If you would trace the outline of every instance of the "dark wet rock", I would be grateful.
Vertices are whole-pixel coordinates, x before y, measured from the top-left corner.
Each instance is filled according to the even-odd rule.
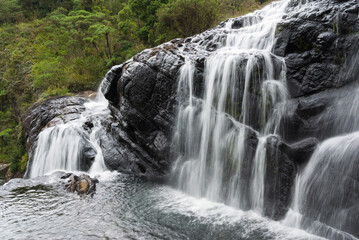
[[[285,57],[287,64],[287,78],[289,90],[292,97],[296,97],[311,94],[325,90],[329,88],[335,88],[343,86],[348,83],[356,80],[355,76],[345,76],[349,69],[353,68],[354,63],[355,69],[359,68],[359,64],[349,60],[356,56],[358,47],[359,36],[356,34],[359,28],[359,21],[357,17],[359,9],[357,0],[345,1],[325,1],[312,1],[298,7],[299,1],[292,1],[288,10],[285,19],[278,25],[277,34],[278,39],[274,51],[275,54]]]
[[[287,152],[290,148],[277,137],[273,136],[267,139],[266,156],[267,163],[266,168],[264,191],[264,215],[276,220],[282,219],[285,215],[289,207],[291,193],[294,186],[294,182],[295,176],[297,172],[297,167],[293,160],[289,157]]]
[[[171,136],[171,128],[173,124],[175,115],[176,92],[178,71],[183,62],[183,57],[172,53],[176,47],[172,44],[163,46],[163,49],[158,48],[147,50],[135,56],[133,61],[130,61],[121,66],[113,68],[107,75],[106,85],[116,87],[112,88],[103,87],[104,95],[109,99],[112,104],[110,108],[116,122],[108,125],[113,137],[105,137],[118,139],[113,145],[119,145],[115,149],[110,151],[109,155],[118,155],[116,164],[114,159],[104,161],[113,169],[118,170],[130,165],[130,169],[126,168],[131,171],[136,175],[144,175],[152,177],[163,174],[168,171],[169,161],[169,148]],[[107,149],[111,148],[109,142],[111,141],[105,141],[101,144]]]
[[[251,209],[250,192],[251,180],[252,176],[253,162],[258,144],[258,133],[249,128],[246,128],[245,135],[245,150],[243,155],[244,159],[241,170],[238,184],[237,184],[240,189],[241,196],[239,196],[240,200],[240,209],[247,210]],[[233,159],[230,160],[226,169],[230,170]]]
[[[88,141],[84,140],[83,139],[82,145],[83,147],[81,152],[79,153],[81,154],[80,159],[81,159],[80,164],[80,170],[83,171],[88,171],[91,167],[95,159],[97,152],[94,148]]]
[[[92,196],[95,194],[96,190],[96,183],[98,183],[98,181],[96,178],[92,178],[88,175],[84,174],[82,174],[79,176],[72,174],[66,174],[61,177],[61,179],[65,179],[69,178],[68,182],[65,185],[65,189],[70,192],[76,192],[80,195],[88,195]]]
[[[110,71],[107,73],[105,78],[101,86],[101,90],[106,98],[111,102],[115,103],[118,101],[117,88],[117,80],[120,76],[122,73],[123,67],[126,63],[120,64],[122,65],[112,67]]]
[[[318,139],[314,138],[308,138],[298,142],[290,145],[289,151],[288,152],[288,156],[293,160],[299,165],[307,163],[310,158],[316,149],[318,145]]]
[[[167,155],[169,151],[168,149],[169,141],[160,132],[154,133],[157,135],[151,135],[147,138],[143,138],[147,136],[141,136],[142,138],[133,139],[131,135],[125,130],[128,126],[120,124],[127,124],[117,117],[107,122],[106,131],[99,135],[100,137],[100,145],[103,151],[104,160],[107,167],[112,170],[116,170],[120,172],[133,174],[137,176],[145,177],[153,179],[162,177],[168,173],[169,163]],[[144,145],[140,145],[136,140],[142,143]],[[118,111],[118,109],[112,109],[112,111]],[[158,156],[157,158],[153,156]]]
[[[330,47],[334,42],[336,38],[336,36],[334,32],[324,32],[319,34],[316,40],[317,46],[320,50],[325,50],[325,48]]]
[[[317,148],[318,142],[317,138],[308,138],[298,142],[288,145],[276,136],[271,136],[267,138],[266,155],[267,164],[266,165],[264,201],[264,214],[272,219],[279,220],[284,217],[288,210],[291,198],[291,194],[294,188],[294,180],[299,166],[307,162]]]
[[[15,172],[12,172],[10,168],[8,168],[6,173],[4,177],[4,181],[7,182],[11,180],[11,179],[22,178],[24,175],[24,173],[20,172],[19,171],[14,173]]]
[[[332,89],[314,94],[293,99],[287,101],[285,108],[287,109],[281,120],[280,134],[285,141],[290,142],[295,142],[308,137],[314,137],[320,140],[324,140],[330,137],[337,135],[345,134],[359,130],[359,125],[357,115],[352,113],[359,111],[359,104],[357,104],[358,96],[358,84],[354,83],[339,89]]]
[[[63,174],[60,178],[62,179],[66,179],[69,178],[72,174],[73,173],[67,173]]]
[[[10,166],[10,164],[8,164],[0,163],[0,178],[3,178],[7,172]]]
[[[91,130],[94,126],[94,124],[92,122],[88,121],[83,124],[83,128],[87,131],[90,132]]]

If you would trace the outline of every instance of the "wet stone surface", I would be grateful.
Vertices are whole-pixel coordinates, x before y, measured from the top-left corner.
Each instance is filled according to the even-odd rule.
[[[70,173],[66,174],[65,174],[60,178],[63,179],[68,179],[68,180],[64,187],[67,191],[71,192],[75,192],[80,195],[82,196],[87,195],[93,196],[96,192],[96,185],[99,181],[95,178],[91,178],[90,176],[86,174],[82,174],[78,176],[74,174]]]

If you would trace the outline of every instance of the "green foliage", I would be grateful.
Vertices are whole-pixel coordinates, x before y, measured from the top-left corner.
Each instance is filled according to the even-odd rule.
[[[169,1],[167,0],[129,0],[128,5],[133,15],[138,26],[138,31],[137,35],[140,39],[146,43],[150,40],[149,37],[151,30],[158,21],[156,13],[158,9]]]
[[[12,173],[21,172],[25,172],[28,159],[28,157],[26,151],[26,149],[22,146],[20,145],[14,152],[11,159],[10,164],[10,170]]]
[[[218,1],[214,0],[172,0],[167,4],[162,6],[158,11],[159,21],[157,25],[157,29],[160,34],[159,40],[161,41],[163,39],[168,40],[175,36],[180,37],[184,37],[196,34],[201,32],[211,27],[217,23],[219,15],[218,10],[219,6]]]
[[[19,166],[20,170],[20,172],[25,172],[27,165],[28,159],[28,155],[26,151],[22,156],[20,162]]]
[[[0,132],[0,162],[4,162],[11,163],[10,168],[15,171],[14,172],[18,169],[17,166],[21,160],[21,156],[22,156],[26,153],[25,148],[24,140],[22,136],[21,135],[21,125],[19,125],[11,124],[15,127],[4,129],[4,130]]]
[[[20,0],[16,1],[20,4],[22,11],[23,9],[24,16],[31,19],[34,18],[40,18],[44,17],[49,13],[56,9],[56,8],[61,7],[68,9],[72,9],[73,5],[73,1],[71,0]]]
[[[13,133],[13,130],[10,128],[8,128],[0,132],[0,138],[7,138],[11,137],[11,133]]]
[[[0,2],[0,23],[9,22],[14,22],[22,17],[21,7],[18,1],[19,0],[3,0],[1,1]]]
[[[65,87],[59,88],[53,87],[49,87],[46,91],[41,94],[40,97],[42,99],[49,97],[56,96],[60,96],[69,95],[69,90]]]
[[[265,4],[270,2],[274,0],[241,0],[238,9],[239,10],[239,14],[242,15],[252,12],[259,8]]]

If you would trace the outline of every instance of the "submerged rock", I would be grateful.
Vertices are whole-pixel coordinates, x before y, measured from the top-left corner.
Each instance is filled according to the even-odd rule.
[[[84,174],[82,174],[79,176],[69,173],[62,176],[61,179],[65,179],[69,178],[68,182],[65,185],[65,189],[70,192],[76,192],[80,195],[88,195],[92,196],[95,194],[96,190],[96,183],[100,182],[96,178],[92,178],[88,175]]]

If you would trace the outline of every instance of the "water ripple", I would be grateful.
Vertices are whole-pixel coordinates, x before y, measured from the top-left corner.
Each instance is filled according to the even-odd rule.
[[[245,212],[220,204],[188,196],[165,185],[147,182],[122,175],[118,175],[113,179],[100,181],[97,187],[97,192],[93,198],[89,197],[82,198],[78,195],[66,192],[61,181],[52,176],[43,177],[29,180],[13,180],[0,188],[0,222],[2,239],[147,239],[294,239],[320,239],[301,231],[288,228],[250,212]]]

